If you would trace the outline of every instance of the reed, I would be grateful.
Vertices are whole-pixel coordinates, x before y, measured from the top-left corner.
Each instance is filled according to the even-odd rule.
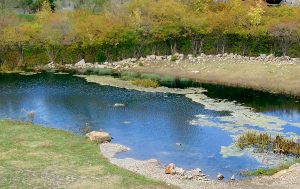
[[[278,135],[275,137],[271,137],[271,135],[265,133],[251,132],[246,132],[246,133],[238,137],[236,141],[237,146],[242,149],[250,147],[253,147],[259,150],[266,151],[264,150],[272,151],[276,153],[287,155],[293,155],[299,157],[300,155],[300,146],[299,142],[294,139],[286,138],[282,136]]]

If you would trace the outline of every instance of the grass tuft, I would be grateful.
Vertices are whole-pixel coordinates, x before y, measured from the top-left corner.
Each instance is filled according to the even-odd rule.
[[[294,155],[298,157],[300,156],[300,144],[293,139],[284,138],[283,136],[278,135],[274,138],[270,135],[265,133],[251,132],[246,132],[246,133],[238,137],[236,141],[237,146],[242,149],[250,147],[253,147],[259,150],[263,151],[267,150],[269,151],[273,151],[274,153],[278,153],[288,155]]]

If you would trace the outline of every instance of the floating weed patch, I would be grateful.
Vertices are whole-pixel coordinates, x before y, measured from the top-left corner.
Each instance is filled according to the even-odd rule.
[[[293,139],[284,138],[283,136],[278,135],[274,138],[270,135],[265,133],[251,132],[246,132],[246,133],[238,137],[236,141],[237,146],[242,149],[250,147],[253,147],[261,151],[266,151],[264,150],[272,151],[276,153],[287,155],[294,155],[298,157],[300,156],[300,146],[299,142],[298,142]]]
[[[148,79],[138,79],[133,81],[132,80],[132,84],[137,86],[141,86],[147,88],[156,88],[160,86],[158,82],[154,80]]]

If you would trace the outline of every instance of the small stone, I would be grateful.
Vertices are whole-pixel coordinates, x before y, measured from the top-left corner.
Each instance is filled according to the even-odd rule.
[[[217,178],[219,180],[223,180],[225,178],[224,175],[223,175],[220,173],[218,173]]]
[[[174,163],[172,163],[168,165],[165,169],[165,174],[175,174],[176,173],[175,170],[176,167]]]
[[[176,174],[183,176],[185,172],[185,170],[181,168],[177,167],[174,169]]]
[[[114,103],[114,107],[125,107],[125,104],[120,103],[116,103],[115,105]]]
[[[235,181],[235,176],[233,174],[230,179],[231,181]]]

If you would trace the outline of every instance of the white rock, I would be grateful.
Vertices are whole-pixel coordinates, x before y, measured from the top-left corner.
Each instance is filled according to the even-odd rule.
[[[118,103],[114,104],[114,107],[125,107],[126,105],[121,103]]]
[[[84,59],[81,60],[74,65],[77,67],[82,67],[86,65],[84,64],[86,64]]]
[[[236,180],[235,179],[235,176],[233,174],[230,179],[232,181]]]

